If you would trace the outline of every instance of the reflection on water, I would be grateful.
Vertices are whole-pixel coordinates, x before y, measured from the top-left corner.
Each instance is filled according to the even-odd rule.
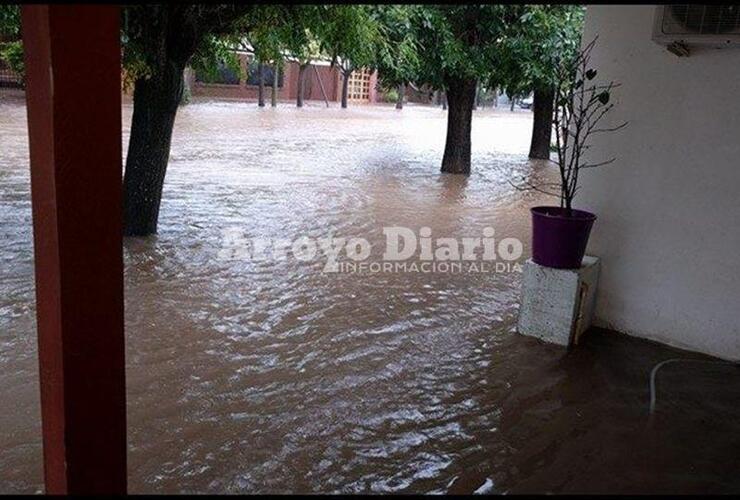
[[[590,463],[591,479],[611,469],[616,481],[638,474],[634,465],[615,471],[609,459],[596,460],[604,434],[623,444],[625,431],[641,422],[642,380],[632,380],[638,389],[619,387],[622,374],[594,361],[614,350],[610,340],[595,340],[590,352],[585,346],[575,368],[565,362],[561,350],[512,334],[518,299],[519,274],[384,273],[368,275],[320,273],[320,266],[296,261],[218,260],[223,228],[238,228],[246,237],[362,237],[383,248],[382,226],[431,227],[435,237],[479,236],[485,226],[495,227],[497,237],[516,236],[528,244],[528,208],[538,199],[510,188],[511,175],[542,175],[542,166],[526,161],[531,114],[477,111],[473,133],[473,173],[469,178],[438,174],[445,134],[443,110],[409,107],[400,112],[389,108],[324,109],[319,107],[258,109],[252,104],[200,103],[184,107],[178,115],[157,237],[125,241],[125,261],[130,490],[134,492],[496,492],[530,488],[555,491],[594,487],[574,472]],[[0,492],[36,492],[42,483],[35,333],[31,225],[24,107],[0,103],[0,395],[5,404],[0,415]],[[661,349],[626,342],[646,362],[660,358]],[[582,448],[567,449],[568,440],[579,436]],[[132,108],[125,107],[124,126],[127,130]],[[563,416],[557,424],[547,423],[552,414]],[[608,422],[600,433],[592,429],[598,422]]]

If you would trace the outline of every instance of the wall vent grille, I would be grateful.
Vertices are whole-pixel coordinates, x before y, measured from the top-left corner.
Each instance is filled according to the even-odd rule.
[[[707,35],[740,34],[740,5],[685,5],[671,5],[666,7],[662,25],[662,33],[677,35],[683,34],[688,35],[694,34]]]

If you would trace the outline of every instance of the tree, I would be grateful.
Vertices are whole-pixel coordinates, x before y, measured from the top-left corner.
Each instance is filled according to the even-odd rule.
[[[299,67],[296,103],[297,107],[303,107],[304,102],[305,84],[307,73],[312,61],[322,56],[320,42],[316,34],[323,21],[322,15],[328,6],[320,5],[302,5],[293,9],[292,16],[283,23],[279,31],[279,35],[282,45],[291,58],[297,62]]]
[[[208,70],[224,63],[233,65],[237,59],[232,49],[241,43],[245,35],[275,30],[275,42],[264,43],[270,36],[256,36],[257,46],[262,59],[282,59],[281,48],[297,56],[302,66],[301,91],[305,77],[305,69],[318,52],[318,44],[312,31],[320,22],[321,6],[214,4],[174,5],[137,5],[125,7],[123,27],[124,62],[127,77],[134,85],[134,108],[124,182],[124,226],[126,235],[148,235],[156,232],[163,185],[168,161],[173,125],[183,86],[183,70],[190,61],[195,69]],[[298,104],[302,105],[303,94],[299,91]]]
[[[277,105],[277,100],[279,69],[284,60],[284,54],[289,34],[287,27],[290,23],[298,22],[298,10],[288,11],[278,8],[267,8],[263,7],[251,15],[249,31],[245,33],[254,54],[255,59],[259,64],[259,92],[258,103],[260,107],[264,106],[264,65],[271,65],[273,73],[271,104],[273,108]]]
[[[332,66],[338,62],[343,79],[342,83],[341,104],[342,109],[347,107],[349,77],[355,69],[375,66],[375,46],[380,35],[378,23],[369,6],[365,5],[347,5],[330,5],[324,6],[323,22],[318,25],[316,29],[322,52],[326,53],[331,57]]]
[[[503,43],[504,49],[499,63],[504,87],[509,95],[524,95],[534,92],[533,115],[533,130],[529,157],[537,159],[549,159],[552,130],[553,103],[555,96],[555,81],[557,70],[565,61],[572,60],[579,50],[583,21],[583,7],[578,5],[526,5],[520,6],[520,14],[514,29],[509,31]]]
[[[281,47],[304,54],[310,50],[307,26],[314,26],[318,19],[316,6],[219,4],[174,5],[129,5],[124,11],[123,33],[124,61],[127,78],[134,86],[134,108],[124,182],[124,228],[126,235],[148,235],[156,232],[163,185],[168,161],[173,125],[183,86],[183,70],[190,61],[195,69],[211,71],[220,64],[237,65],[233,48],[239,46],[246,33],[276,29],[275,37],[281,43],[264,43],[269,37],[259,37],[258,49],[262,58],[267,59],[269,54],[275,57]]]
[[[418,46],[413,24],[413,18],[415,14],[415,7],[408,5],[378,5],[370,9],[371,15],[376,20],[378,28],[378,35],[376,39],[374,60],[378,71],[379,83],[387,90],[394,90],[397,94],[396,109],[402,109],[406,85],[417,79],[420,61],[418,51]]]
[[[397,92],[397,99],[395,107],[397,109],[403,109],[403,105],[406,92],[406,83],[402,83],[398,85]]]
[[[175,117],[183,92],[185,66],[193,59],[195,66],[206,67],[214,61],[221,61],[233,56],[224,39],[243,29],[242,22],[254,7],[246,5],[222,4],[218,5],[128,5],[123,10],[121,41],[123,49],[124,87],[134,87],[134,106],[124,180],[124,231],[126,235],[146,235],[156,232],[162,190],[170,149],[170,144]],[[14,33],[19,34],[19,19],[17,7],[2,5],[0,9],[0,27],[4,30],[9,26],[16,26]]]
[[[163,185],[169,157],[171,139],[175,118],[183,89],[183,71],[191,59],[212,60],[228,53],[221,37],[235,36],[240,22],[254,8],[248,5],[161,5],[148,4],[127,6],[124,11],[123,33],[124,45],[123,58],[127,73],[134,86],[134,106],[124,179],[124,234],[130,236],[140,236],[156,233]]]
[[[420,61],[416,84],[427,84],[434,88],[445,88],[448,105],[448,120],[447,137],[441,171],[447,173],[469,174],[471,166],[471,138],[472,112],[478,81],[495,81],[495,71],[503,49],[502,41],[517,19],[520,6],[512,5],[417,5],[413,17]]]

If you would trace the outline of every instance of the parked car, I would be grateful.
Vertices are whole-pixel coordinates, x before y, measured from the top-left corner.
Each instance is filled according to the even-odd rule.
[[[531,109],[533,105],[533,97],[529,96],[519,101],[519,107],[523,109]]]

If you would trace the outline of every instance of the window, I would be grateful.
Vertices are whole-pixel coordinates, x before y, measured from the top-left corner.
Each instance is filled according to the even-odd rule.
[[[238,85],[241,80],[239,74],[223,62],[220,62],[214,74],[204,74],[200,72],[196,72],[196,81],[198,82],[216,84]]]
[[[248,66],[248,72],[247,85],[259,85],[259,64],[254,61],[251,61]],[[267,87],[273,87],[274,67],[270,65],[265,65],[263,71],[264,85]],[[278,87],[283,88],[283,71],[278,71]]]

